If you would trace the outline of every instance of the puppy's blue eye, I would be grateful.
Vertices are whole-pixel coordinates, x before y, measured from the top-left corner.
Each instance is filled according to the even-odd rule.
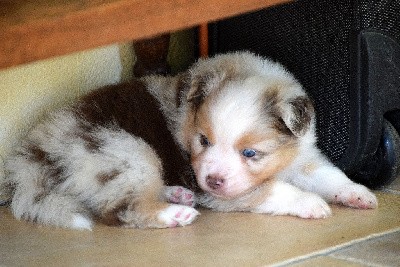
[[[203,135],[201,135],[200,138],[200,143],[203,147],[207,147],[211,145],[211,144],[207,137]]]
[[[256,156],[257,153],[256,152],[254,149],[245,149],[242,151],[242,155],[247,158],[251,158],[255,156]]]

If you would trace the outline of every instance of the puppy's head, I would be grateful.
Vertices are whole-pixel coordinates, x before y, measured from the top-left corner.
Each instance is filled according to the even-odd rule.
[[[282,67],[276,63],[255,56],[249,53],[238,53],[221,56],[211,59],[201,61],[191,69],[186,79],[187,88],[186,93],[187,115],[182,128],[183,144],[190,154],[198,185],[205,191],[216,197],[227,199],[238,197],[273,179],[276,175],[292,162],[299,152],[302,143],[314,142],[313,126],[314,122],[314,114],[312,104],[297,81]]]

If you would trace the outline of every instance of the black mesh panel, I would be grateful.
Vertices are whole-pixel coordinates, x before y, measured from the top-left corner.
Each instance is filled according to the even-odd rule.
[[[352,1],[336,0],[310,0],[306,1],[300,1],[271,8],[231,19],[217,23],[214,27],[211,46],[213,52],[222,52],[242,50],[249,50],[271,58],[280,62],[288,68],[304,86],[314,100],[317,113],[318,144],[322,151],[335,162],[339,160],[347,149],[349,142],[349,126],[350,120],[349,105],[350,63],[350,48],[349,44],[352,38],[354,13],[352,7]]]

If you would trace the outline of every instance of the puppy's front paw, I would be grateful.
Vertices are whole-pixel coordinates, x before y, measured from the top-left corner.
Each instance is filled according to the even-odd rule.
[[[185,205],[185,206],[194,207],[196,203],[195,202],[195,193],[190,190],[181,186],[166,186],[164,189],[164,195],[167,201],[171,203]]]
[[[352,183],[341,186],[338,191],[335,195],[333,203],[336,203],[355,208],[364,209],[370,209],[377,208],[378,204],[376,196],[364,186],[358,184]]]
[[[253,211],[259,213],[266,213],[274,215],[291,215],[303,218],[317,219],[329,217],[331,214],[331,210],[327,203],[318,195],[308,192],[304,192],[293,186],[288,184],[279,182],[275,184],[271,195],[260,205],[256,207]]]
[[[294,207],[293,214],[302,218],[313,219],[328,218],[331,214],[331,210],[327,203],[320,197],[316,195],[308,193],[305,193],[295,202]]]
[[[162,222],[167,228],[180,226],[184,226],[192,223],[194,220],[200,213],[196,210],[192,208],[187,206],[179,205],[172,204],[158,214],[158,220]]]

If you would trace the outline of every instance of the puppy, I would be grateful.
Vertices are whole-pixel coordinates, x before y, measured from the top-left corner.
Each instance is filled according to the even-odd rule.
[[[315,116],[312,104],[299,83],[281,65],[247,52],[239,52],[198,61],[185,73],[172,77],[151,76],[126,84],[102,88],[84,97],[75,105],[56,112],[34,128],[6,164],[8,175],[6,182],[13,190],[11,209],[16,218],[45,224],[77,229],[91,229],[95,219],[110,225],[143,228],[165,228],[190,224],[200,214],[192,207],[196,204],[218,211],[244,211],[277,215],[292,215],[304,218],[324,218],[332,214],[327,202],[365,209],[378,207],[376,197],[366,187],[354,183],[342,172],[326,159],[316,147]]]
[[[315,115],[312,103],[297,80],[279,64],[246,52],[219,56],[212,59],[199,61],[189,72],[185,97],[188,101],[186,114],[177,134],[184,151],[189,151],[199,187],[204,191],[198,195],[198,204],[219,211],[245,211],[278,215],[292,215],[304,218],[324,218],[331,215],[331,211],[327,203],[335,203],[356,208],[366,209],[377,207],[377,198],[366,187],[354,183],[340,170],[331,163],[316,147]]]

